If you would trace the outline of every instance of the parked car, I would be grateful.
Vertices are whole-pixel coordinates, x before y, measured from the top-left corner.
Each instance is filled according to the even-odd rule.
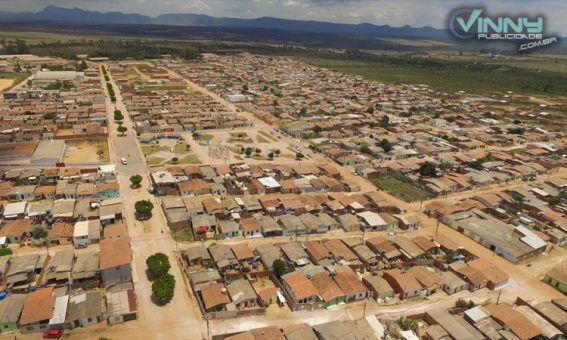
[[[52,329],[44,331],[43,336],[44,339],[58,339],[62,337],[63,335],[63,331],[59,329]]]
[[[128,164],[128,162],[126,158],[120,158],[120,160],[121,164],[126,165]]]

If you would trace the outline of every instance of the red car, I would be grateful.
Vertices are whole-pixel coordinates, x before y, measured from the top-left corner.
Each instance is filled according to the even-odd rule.
[[[43,338],[46,339],[58,339],[62,337],[63,335],[63,331],[59,329],[49,329],[51,330],[46,330],[43,334]]]

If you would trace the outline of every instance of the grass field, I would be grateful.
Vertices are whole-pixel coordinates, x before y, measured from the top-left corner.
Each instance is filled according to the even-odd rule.
[[[299,57],[300,60],[309,64],[334,70],[343,73],[359,75],[367,79],[388,83],[426,84],[440,90],[450,92],[461,91],[483,94],[493,92],[513,91],[517,93],[528,94],[538,94],[564,96],[567,91],[567,73],[560,73],[544,69],[533,69],[500,64],[482,63],[471,61],[432,60],[421,57],[415,59],[405,56],[396,57],[390,55],[382,62],[380,57],[376,57],[378,61],[358,61]]]
[[[380,176],[372,180],[375,185],[381,189],[389,193],[398,198],[408,202],[418,201],[433,198],[434,196],[430,193],[413,184],[400,180],[392,176]]]
[[[180,159],[178,163],[183,164],[199,164],[201,163],[198,157],[197,156],[193,154],[190,154]]]
[[[30,73],[22,72],[24,73],[6,72],[0,72],[0,80],[2,80],[0,88],[0,91],[9,90],[9,89],[23,81],[30,76]]]
[[[263,131],[258,131],[258,133],[267,139],[271,140],[273,142],[278,142],[278,139],[271,135]]]
[[[194,241],[192,232],[190,228],[183,228],[185,229],[175,230],[177,231],[172,231],[172,235],[175,241],[180,242],[190,242]]]

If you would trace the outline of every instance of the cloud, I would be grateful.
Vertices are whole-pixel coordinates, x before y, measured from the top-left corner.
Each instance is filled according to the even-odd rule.
[[[153,0],[48,0],[0,0],[0,8],[5,11],[37,11],[43,9],[47,4],[65,7],[78,7],[89,10],[108,11],[119,11],[154,16],[167,13],[191,13],[248,18],[267,16],[294,19],[320,20],[347,23],[356,23],[367,22],[382,25],[400,26],[407,25],[446,28],[449,12],[458,7],[483,7],[491,14],[503,14],[512,15],[527,14],[531,16],[544,15],[547,31],[551,33],[567,34],[567,28],[562,25],[567,14],[567,7],[563,0],[475,0],[464,2],[456,2],[452,0],[317,0],[161,0],[157,2]]]

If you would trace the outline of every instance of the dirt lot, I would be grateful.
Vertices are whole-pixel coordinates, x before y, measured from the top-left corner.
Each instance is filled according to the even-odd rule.
[[[2,91],[11,87],[14,81],[14,79],[0,79],[0,91]]]
[[[108,162],[109,158],[108,145],[106,139],[97,139],[95,140],[67,141],[66,144],[66,149],[64,157],[64,162],[69,163],[81,163],[104,162]]]

